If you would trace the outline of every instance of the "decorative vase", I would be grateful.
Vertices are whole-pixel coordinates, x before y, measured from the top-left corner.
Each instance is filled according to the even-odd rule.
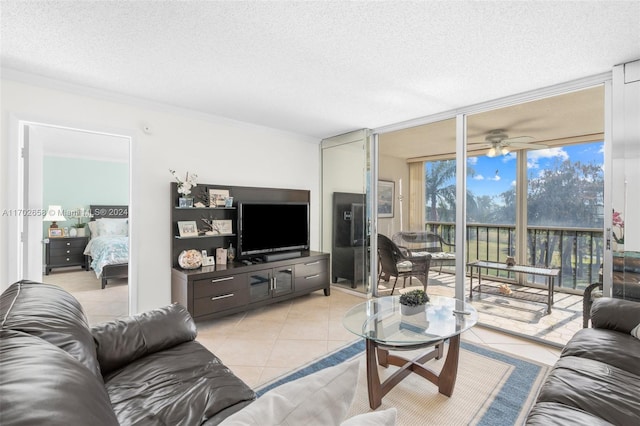
[[[202,260],[203,260],[201,252],[197,250],[191,249],[189,250],[185,250],[180,253],[178,259],[178,263],[181,268],[186,269],[196,269],[202,266]]]
[[[71,227],[69,231],[69,236],[72,237],[76,237],[77,235],[77,228],[73,227]]]
[[[85,227],[80,227],[82,228],[77,228],[77,236],[80,237],[85,237],[86,235]]]
[[[189,197],[179,197],[179,207],[184,208],[189,208],[193,207],[193,198]]]
[[[403,315],[410,316],[425,312],[425,305],[421,305],[411,306],[401,304],[401,314]]]

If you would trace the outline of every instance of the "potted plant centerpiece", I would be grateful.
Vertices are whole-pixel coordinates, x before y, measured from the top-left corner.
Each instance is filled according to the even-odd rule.
[[[179,200],[179,207],[194,207],[193,198],[191,195],[191,189],[197,186],[197,175],[193,173],[191,175],[187,172],[184,180],[177,176],[176,171],[169,169],[170,172],[174,177],[177,183],[177,190],[180,195]]]
[[[85,209],[83,208],[78,208],[73,212],[72,216],[76,219],[76,223],[71,225],[70,234],[71,237],[85,237],[85,227],[86,223],[83,220],[86,214]]]
[[[424,305],[429,302],[429,297],[424,291],[420,289],[416,289],[405,293],[400,296],[399,301],[401,305],[401,313],[404,315],[414,315],[419,313],[424,312]]]

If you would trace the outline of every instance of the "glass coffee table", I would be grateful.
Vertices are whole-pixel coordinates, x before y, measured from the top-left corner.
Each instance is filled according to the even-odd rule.
[[[398,295],[371,299],[352,308],[344,315],[343,323],[347,330],[365,339],[366,349],[368,391],[371,409],[376,409],[381,405],[382,399],[393,387],[412,372],[417,374],[437,385],[439,392],[450,397],[454,388],[457,374],[461,333],[475,325],[478,317],[477,312],[470,304],[453,298],[438,296],[430,296],[430,301],[419,314],[411,315],[402,315]],[[448,338],[449,344],[447,355],[439,375],[424,365],[429,360],[442,358],[444,354],[444,343]],[[388,351],[404,351],[431,348],[411,361]],[[390,364],[400,368],[381,383],[377,365],[387,368]]]

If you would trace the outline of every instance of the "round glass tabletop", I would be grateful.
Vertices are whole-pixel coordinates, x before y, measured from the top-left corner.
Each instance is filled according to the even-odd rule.
[[[471,305],[460,300],[442,296],[430,296],[430,301],[424,306],[424,310],[414,315],[402,315],[398,295],[370,299],[351,308],[344,316],[343,323],[347,330],[366,339],[374,340],[379,343],[397,347],[410,346],[433,343],[459,334],[476,324],[478,316],[476,309]]]

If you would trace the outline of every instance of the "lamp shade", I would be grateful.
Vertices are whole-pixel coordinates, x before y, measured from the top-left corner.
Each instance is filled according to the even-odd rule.
[[[64,217],[62,208],[58,205],[49,205],[46,216],[45,216],[43,220],[46,221],[54,222],[61,221],[66,221],[66,218]]]

